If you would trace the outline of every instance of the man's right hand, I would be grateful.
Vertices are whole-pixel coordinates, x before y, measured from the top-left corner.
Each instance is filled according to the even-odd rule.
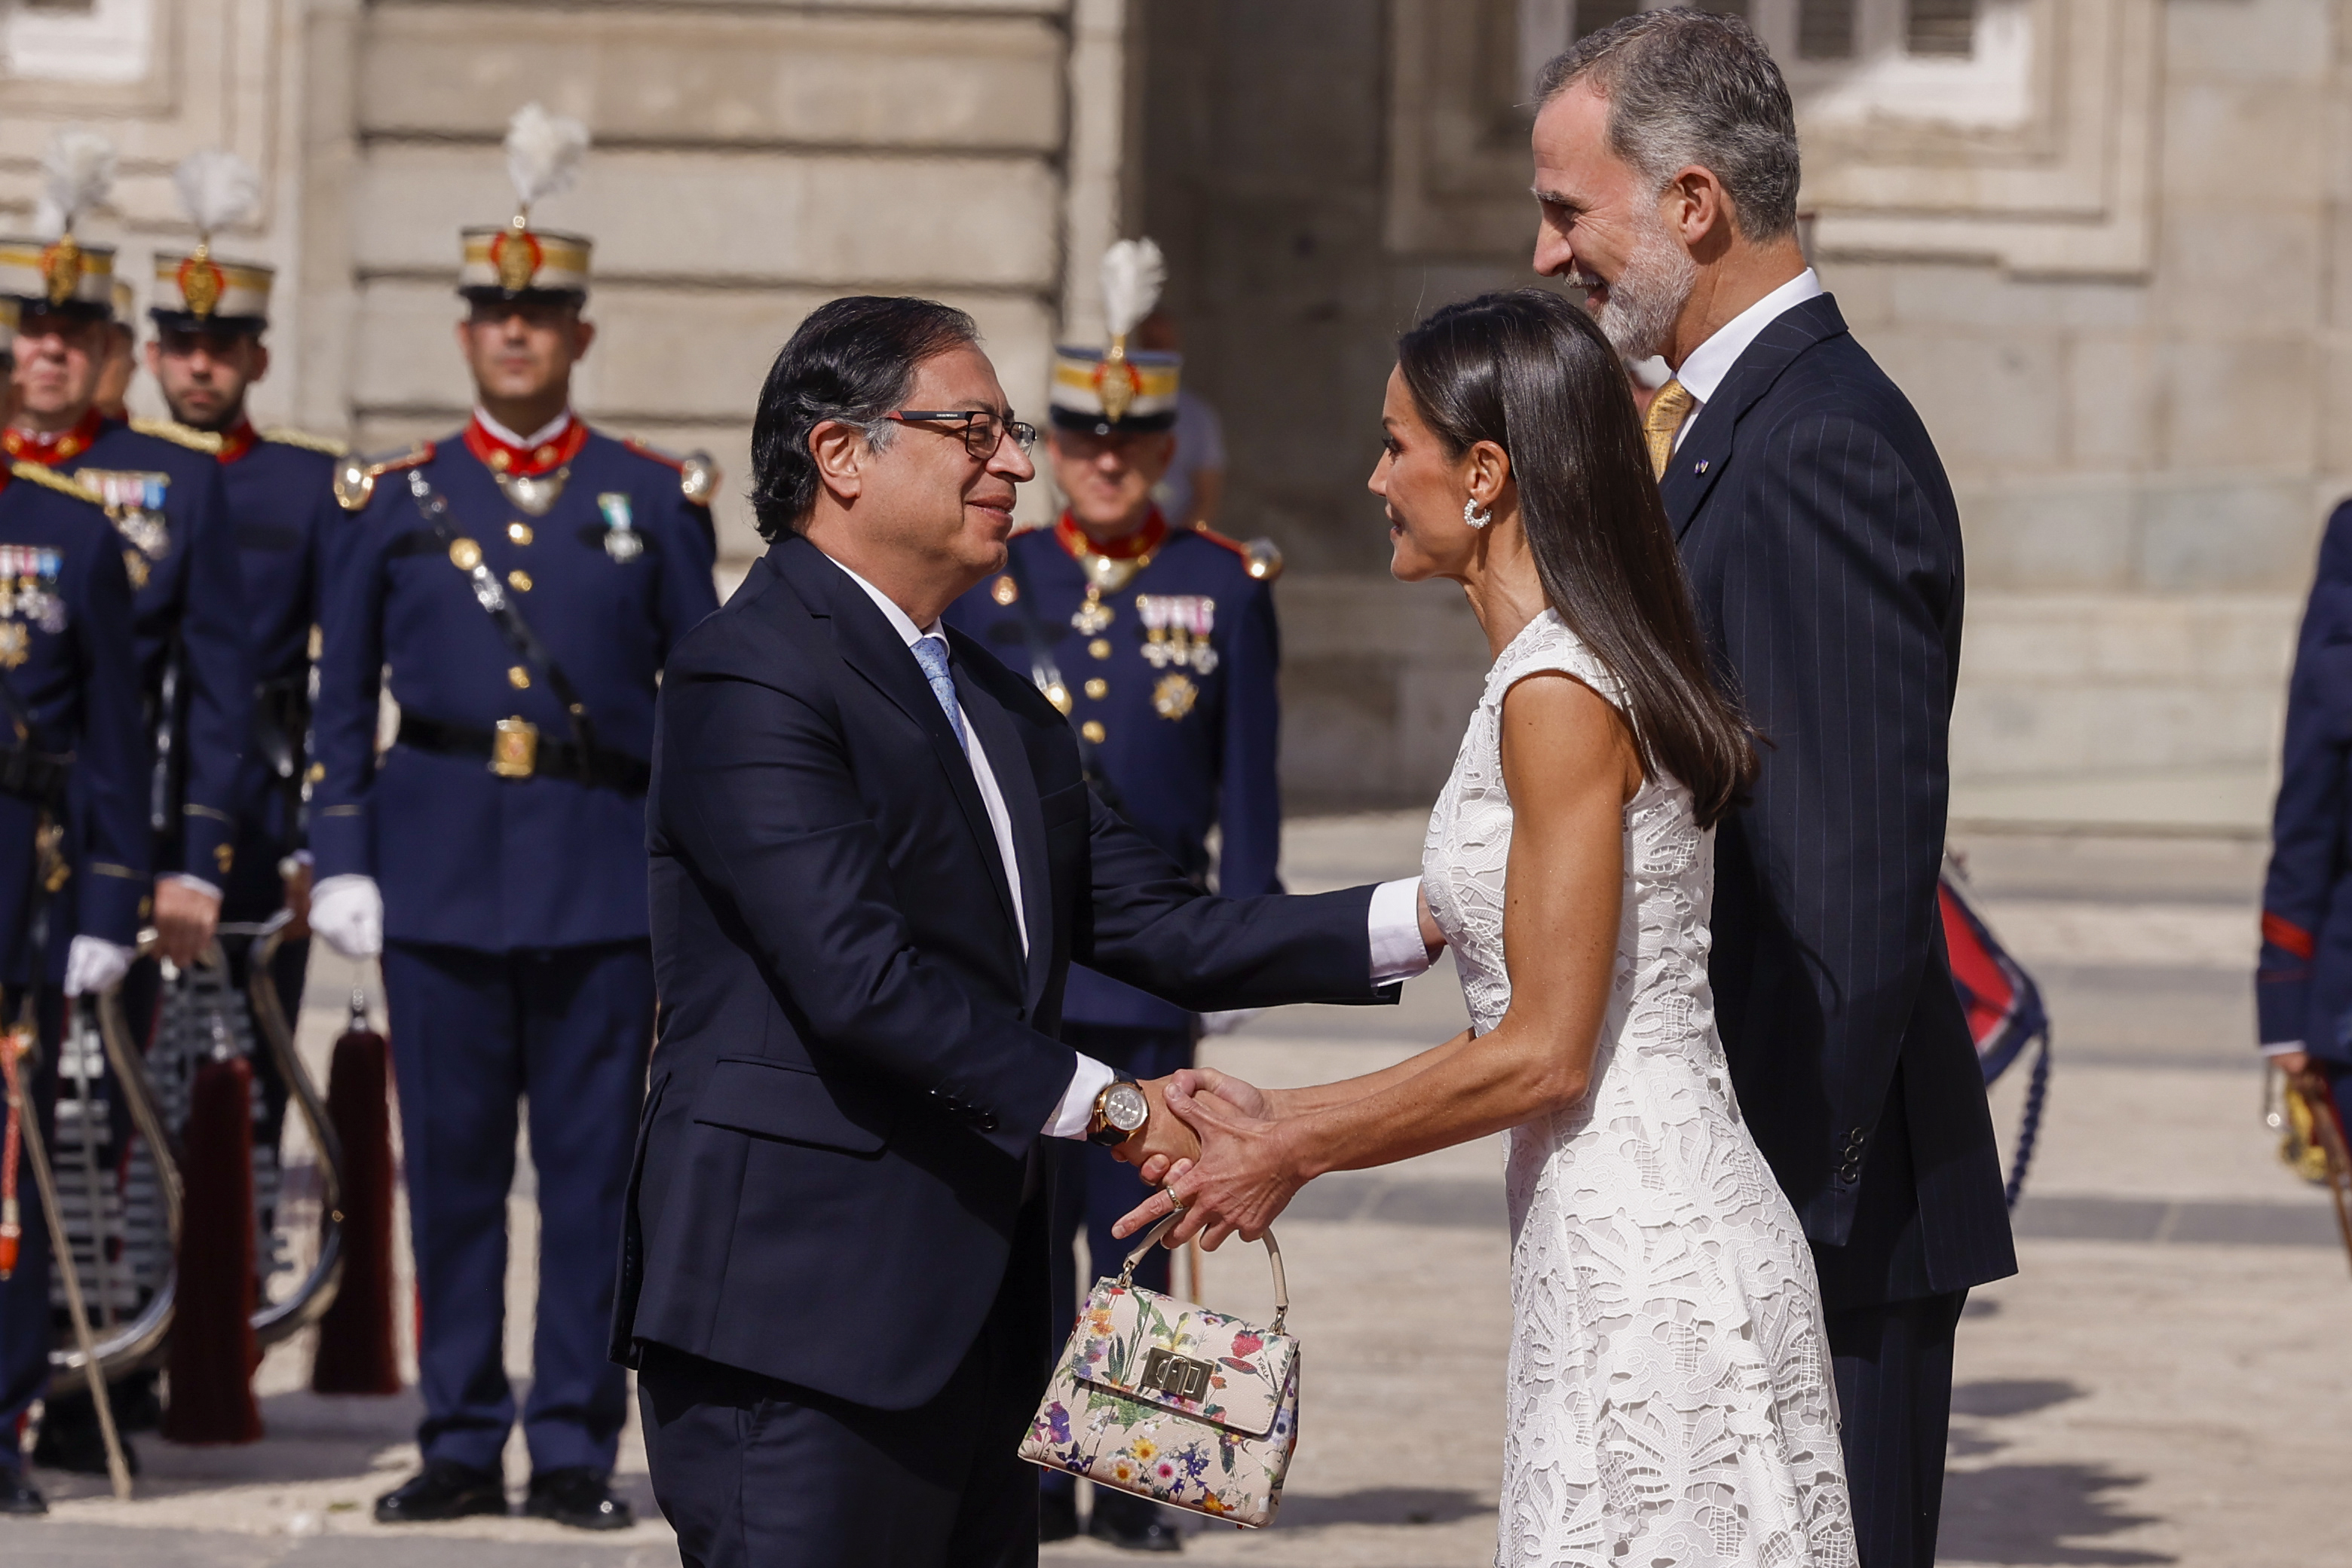
[[[1262,1089],[1235,1076],[1211,1067],[1181,1068],[1167,1080],[1181,1085],[1184,1093],[1193,1095],[1214,1094],[1248,1118],[1260,1121],[1272,1120],[1283,1114],[1278,1103],[1280,1091]],[[1176,1160],[1189,1155],[1154,1154],[1138,1163],[1139,1175],[1148,1185],[1163,1186]]]
[[[1139,1172],[1156,1168],[1163,1174],[1175,1161],[1196,1159],[1201,1150],[1197,1133],[1168,1108],[1165,1095],[1171,1078],[1144,1080],[1138,1085],[1150,1102],[1150,1113],[1143,1128],[1113,1149],[1114,1157],[1138,1167]],[[1145,1179],[1156,1185],[1157,1180],[1147,1173]]]
[[[309,916],[310,928],[347,958],[362,959],[380,955],[383,949],[383,904],[380,891],[372,878],[346,873],[320,880],[310,894]]]

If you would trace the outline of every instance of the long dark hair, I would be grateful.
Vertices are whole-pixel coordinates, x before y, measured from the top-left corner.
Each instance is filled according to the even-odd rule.
[[[1549,605],[1622,682],[1643,766],[1653,778],[1662,771],[1690,788],[1700,825],[1711,826],[1735,805],[1758,771],[1753,730],[1715,682],[1674,538],[1652,475],[1627,379],[1619,359],[1585,310],[1558,294],[1532,288],[1491,294],[1441,308],[1399,340],[1399,368],[1423,419],[1454,458],[1487,440],[1508,454],[1530,552]]]

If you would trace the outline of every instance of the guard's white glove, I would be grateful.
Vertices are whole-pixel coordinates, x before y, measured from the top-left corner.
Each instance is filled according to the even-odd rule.
[[[70,997],[102,993],[120,983],[135,959],[137,950],[89,935],[75,935],[69,943],[64,982],[65,994]]]
[[[362,959],[379,956],[383,950],[383,901],[377,884],[369,877],[345,873],[322,879],[311,890],[309,919],[311,930],[349,959]]]

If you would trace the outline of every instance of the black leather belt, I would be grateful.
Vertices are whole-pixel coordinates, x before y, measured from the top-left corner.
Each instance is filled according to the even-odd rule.
[[[581,782],[628,795],[645,795],[650,781],[649,763],[598,746],[585,752],[574,743],[545,737],[537,727],[520,720],[501,721],[493,731],[452,724],[403,711],[395,742],[424,752],[485,761],[493,773],[509,778],[543,777]]]
[[[0,747],[0,792],[53,807],[63,799],[74,760],[71,754],[58,755],[38,752],[27,746]]]

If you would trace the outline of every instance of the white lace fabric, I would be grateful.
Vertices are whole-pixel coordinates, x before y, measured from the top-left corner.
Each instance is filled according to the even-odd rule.
[[[1664,777],[1646,781],[1625,809],[1623,906],[1612,991],[1587,1096],[1576,1108],[1513,1130],[1507,1163],[1514,1314],[1497,1568],[1685,1568],[1717,1564],[1842,1568],[1856,1561],[1830,1357],[1812,1259],[1798,1222],[1740,1117],[1717,1035],[1706,973],[1713,882],[1712,831],[1697,827],[1688,790]],[[1547,610],[1496,659],[1430,823],[1423,861],[1428,903],[1453,950],[1475,1031],[1493,1030],[1511,1002],[1503,946],[1505,885],[1513,820],[1498,749],[1504,694],[1529,674],[1563,670],[1622,709],[1621,685],[1556,614]]]

